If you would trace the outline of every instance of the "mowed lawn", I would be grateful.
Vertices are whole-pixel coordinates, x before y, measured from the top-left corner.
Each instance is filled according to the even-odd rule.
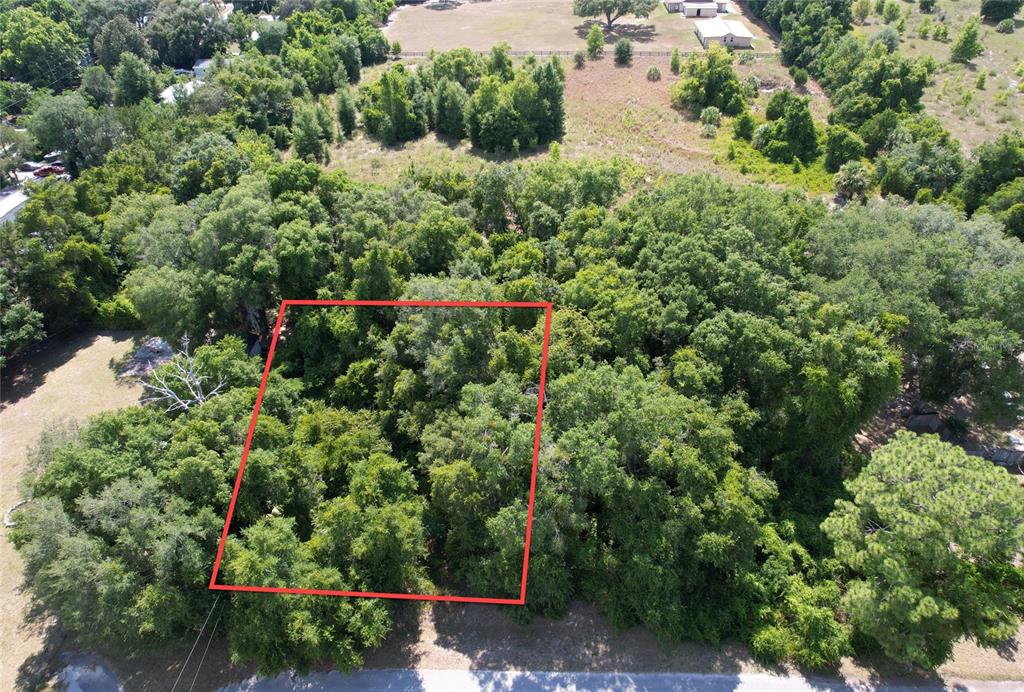
[[[536,51],[574,51],[585,47],[585,34],[596,19],[575,16],[572,12],[572,0],[492,0],[485,2],[469,2],[447,4],[431,3],[401,6],[392,15],[384,31],[390,41],[398,41],[404,51],[414,52],[465,47],[483,51],[500,42],[507,42],[513,50]],[[695,34],[693,21],[675,13],[667,13],[662,4],[648,18],[624,17],[616,21],[605,41],[610,44],[622,36],[634,40],[637,51],[667,51],[677,48],[684,51],[702,50]],[[733,14],[729,19],[742,19],[755,36],[754,51],[771,52],[777,48],[765,28],[750,17]]]
[[[20,497],[20,480],[26,468],[29,451],[37,443],[40,433],[48,426],[67,419],[83,423],[91,415],[136,404],[143,389],[137,382],[118,380],[111,365],[134,349],[136,333],[102,332],[74,336],[23,362],[14,363],[2,373],[0,404],[0,511],[7,511]],[[6,529],[0,529],[0,606],[4,616],[0,621],[0,641],[4,642],[0,660],[0,690],[13,690],[26,681],[21,677],[33,669],[45,669],[52,660],[53,650],[44,650],[47,640],[47,624],[25,622],[30,606],[28,595],[20,590],[22,579],[22,563],[6,537]]]

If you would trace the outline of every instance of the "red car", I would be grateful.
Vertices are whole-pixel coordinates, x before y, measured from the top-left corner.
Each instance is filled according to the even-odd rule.
[[[49,165],[40,168],[34,171],[33,175],[40,178],[52,175],[60,175],[65,173],[65,167],[58,165]]]

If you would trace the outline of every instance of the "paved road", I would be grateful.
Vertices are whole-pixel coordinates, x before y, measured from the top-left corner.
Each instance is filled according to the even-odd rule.
[[[763,674],[632,673],[528,672],[393,669],[359,671],[346,675],[335,672],[315,673],[305,677],[291,677],[285,674],[272,679],[254,679],[222,688],[219,692],[316,692],[356,690],[370,692],[531,692],[543,690],[559,690],[567,692],[600,691],[609,690],[631,692],[705,691],[712,692],[748,692],[833,691],[854,692],[878,689],[893,692],[954,689],[958,692],[1006,692],[1023,689],[1020,682],[980,682],[958,681],[932,685],[893,685],[875,686],[829,680],[792,678]]]

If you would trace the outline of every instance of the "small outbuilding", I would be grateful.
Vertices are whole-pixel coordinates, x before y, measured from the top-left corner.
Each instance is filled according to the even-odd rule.
[[[664,4],[667,12],[678,12],[687,17],[713,17],[717,15],[719,11],[719,3],[714,0],[665,0]]]
[[[724,19],[716,16],[712,19],[694,21],[696,35],[705,49],[713,42],[727,47],[744,48],[752,48],[753,35],[741,21]]]

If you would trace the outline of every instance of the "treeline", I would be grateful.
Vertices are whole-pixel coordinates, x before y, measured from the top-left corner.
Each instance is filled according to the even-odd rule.
[[[364,125],[368,134],[388,144],[414,140],[434,129],[442,136],[458,139],[468,136],[473,145],[487,152],[518,153],[559,139],[564,131],[564,72],[556,56],[542,64],[530,55],[519,68],[514,68],[507,43],[494,46],[486,60],[467,48],[440,53],[427,64],[411,69],[401,65],[393,66],[375,82],[361,89],[360,99]]]
[[[24,130],[0,123],[0,177],[11,179],[20,163],[56,150],[74,180],[68,184],[29,184],[30,200],[15,223],[0,228],[5,253],[0,261],[0,303],[5,309],[0,359],[54,331],[89,323],[120,329],[137,325],[137,313],[120,289],[124,278],[147,255],[173,258],[180,248],[132,247],[120,226],[121,213],[152,218],[173,202],[185,202],[234,184],[245,174],[268,169],[288,150],[301,159],[326,163],[332,142],[351,135],[361,122],[369,134],[390,142],[419,136],[431,128],[452,139],[466,136],[483,151],[510,153],[532,149],[560,138],[564,130],[563,73],[557,59],[542,64],[531,57],[514,68],[506,46],[497,46],[486,60],[467,50],[444,52],[414,71],[397,64],[357,96],[349,86],[359,81],[362,68],[386,60],[390,48],[374,22],[387,13],[390,4],[318,3],[315,9],[289,4],[281,21],[267,22],[245,14],[245,31],[236,36],[244,52],[234,57],[217,52],[202,81],[176,87],[174,104],[157,104],[158,90],[173,78],[137,21],[118,14],[73,22],[79,48],[91,35],[101,64],[85,68],[79,79],[35,89],[30,82],[3,82],[9,110]],[[211,6],[161,2],[155,13],[169,12],[197,32],[194,45],[186,33],[176,33],[177,49],[203,55],[221,46],[217,31],[204,23]],[[0,30],[18,32],[31,26],[9,16]],[[6,58],[23,55],[13,37]],[[153,199],[146,194],[163,190],[170,195]],[[66,22],[79,17],[69,4]]]
[[[868,461],[850,452],[850,439],[914,369],[936,398],[968,391],[988,416],[1020,416],[1024,379],[1016,359],[1024,348],[1024,246],[996,222],[931,204],[906,208],[880,201],[835,212],[795,194],[726,185],[709,176],[681,177],[629,191],[620,162],[564,162],[554,155],[536,164],[419,170],[388,188],[361,185],[305,162],[250,161],[236,180],[179,200],[159,187],[120,198],[102,222],[128,272],[120,298],[151,334],[267,334],[282,296],[548,301],[555,303],[527,604],[518,614],[559,615],[573,598],[593,601],[617,626],[645,625],[667,640],[741,638],[760,658],[827,667],[848,653],[876,650],[924,666],[939,665],[963,635],[992,646],[1015,631],[1024,602],[1024,583],[1013,559],[1022,546],[1022,491],[1007,472],[937,441],[902,436]],[[535,311],[354,311],[309,308],[289,313],[257,429],[222,573],[225,582],[336,589],[440,590],[512,596],[519,584],[542,326]],[[213,603],[206,586],[261,367],[238,339],[227,335],[195,350],[196,369],[222,392],[180,413],[149,406],[103,415],[80,431],[51,434],[39,447],[30,503],[15,515],[14,541],[23,554],[32,591],[84,642],[122,641],[133,651],[189,637]],[[329,659],[347,670],[388,632],[392,616],[387,602],[235,593],[223,603],[233,654],[268,673]]]

